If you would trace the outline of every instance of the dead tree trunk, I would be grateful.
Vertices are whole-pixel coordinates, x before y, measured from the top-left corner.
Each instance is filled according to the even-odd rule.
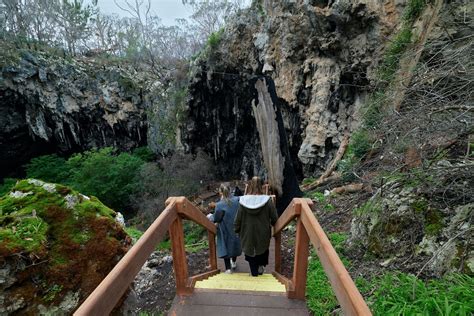
[[[264,163],[268,173],[270,186],[277,192],[277,209],[279,214],[282,214],[293,198],[302,196],[293,166],[289,152],[287,136],[284,127],[280,107],[273,82],[270,78],[262,77],[256,81],[255,86],[258,93],[258,104],[253,100],[252,105],[260,140]]]

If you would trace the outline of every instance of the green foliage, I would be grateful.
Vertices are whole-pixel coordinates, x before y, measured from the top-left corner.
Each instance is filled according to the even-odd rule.
[[[50,302],[54,300],[58,294],[62,291],[63,287],[62,285],[55,284],[52,286],[47,288],[45,295],[43,296],[43,300],[47,302]]]
[[[126,227],[125,230],[128,235],[132,238],[133,244],[135,244],[141,237],[141,236],[145,233],[140,230],[134,227]]]
[[[121,153],[115,156],[113,148],[106,148],[95,151],[90,151],[72,156],[68,161],[68,165],[72,167],[71,183],[74,188],[85,194],[97,196],[101,201],[115,209],[123,209],[131,205],[130,197],[138,191],[139,185],[138,172],[143,164],[142,160],[127,153]]]
[[[65,159],[56,155],[55,153],[51,155],[46,155],[37,157],[32,159],[26,166],[26,171],[28,178],[40,179],[44,181],[55,183],[64,183],[64,180],[68,178],[71,170],[67,164]]]
[[[157,249],[160,250],[171,250],[171,240],[169,239],[167,239],[162,241],[158,244]]]
[[[131,206],[131,196],[137,192],[139,188],[139,180],[138,173],[144,162],[139,156],[145,154],[141,151],[136,155],[125,153],[117,154],[115,150],[111,148],[104,148],[99,150],[93,150],[73,155],[67,160],[55,155],[48,155],[35,158],[26,166],[26,170],[28,178],[34,178],[49,182],[62,183],[72,187],[77,190],[87,195],[97,196],[102,201],[115,209],[123,210]]]
[[[1,197],[7,193],[13,188],[17,181],[17,179],[10,178],[6,178],[4,179],[3,180],[3,184],[0,185],[0,197]]]
[[[314,252],[312,252],[308,268],[306,294],[308,309],[315,315],[329,315],[339,305],[327,277],[319,260]],[[344,243],[347,238],[346,234],[334,233],[328,236],[332,244],[336,251],[340,256]],[[346,267],[348,266],[349,262],[344,257],[340,257]]]
[[[408,3],[403,15],[403,20],[407,21],[408,22],[413,22],[420,16],[428,1],[426,0],[410,0]]]
[[[385,114],[384,110],[387,99],[385,92],[380,90],[375,92],[370,96],[368,101],[366,105],[362,108],[363,126],[367,129],[373,129],[378,128]]]
[[[399,67],[399,62],[402,55],[405,51],[408,46],[411,42],[412,32],[410,25],[404,25],[402,30],[396,35],[387,49],[383,60],[378,70],[378,74],[380,79],[386,82],[390,83],[394,78],[395,74]]]
[[[353,153],[355,158],[361,158],[365,156],[372,147],[372,143],[368,132],[364,129],[360,129],[352,134],[351,144],[352,150]]]
[[[156,159],[156,155],[155,154],[149,147],[145,146],[141,147],[139,147],[133,150],[132,155],[139,158],[145,162],[151,162],[155,160]]]
[[[427,282],[422,281],[413,275],[397,272],[386,274],[370,281],[373,293],[369,298],[370,306],[375,316],[376,315],[472,315],[474,311],[474,280],[472,277],[460,274],[454,274],[448,275],[440,279],[433,279]]]
[[[376,201],[372,201],[370,200],[368,201],[358,208],[354,209],[354,214],[359,215],[361,215],[369,213],[377,213],[381,212],[381,207]]]
[[[315,181],[316,179],[312,177],[307,177],[309,178],[304,178],[302,182],[304,185],[309,184]]]
[[[311,194],[311,198],[315,200],[321,205],[324,210],[328,211],[332,211],[336,208],[332,204],[326,201],[326,196],[324,196],[324,194],[320,192],[315,192]]]
[[[213,50],[217,48],[222,38],[223,32],[224,34],[224,30],[222,27],[219,31],[215,32],[212,33],[209,37],[207,41],[207,45]]]
[[[206,231],[203,227],[191,221],[185,221],[183,227],[185,239],[185,247],[187,251],[192,252],[197,252],[203,249],[208,248],[207,236]]]

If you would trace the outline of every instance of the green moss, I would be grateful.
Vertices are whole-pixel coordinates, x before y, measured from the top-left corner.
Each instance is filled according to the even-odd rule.
[[[55,284],[51,286],[48,286],[45,295],[43,296],[43,300],[47,302],[50,302],[54,300],[61,291],[62,291],[63,287],[62,285]]]
[[[124,92],[128,93],[132,93],[139,90],[139,88],[136,82],[132,79],[128,77],[122,76],[117,80],[117,81]]]
[[[39,183],[27,180],[21,180],[12,188],[11,192],[21,192],[28,194],[21,197],[13,197],[9,194],[3,196],[0,200],[0,247],[12,252],[33,252],[38,253],[43,252],[49,235],[58,234],[55,241],[68,240],[79,245],[84,244],[92,237],[92,232],[84,228],[84,221],[88,218],[95,218],[104,217],[112,221],[116,213],[101,203],[94,197],[88,199],[82,195],[64,186]],[[76,198],[76,205],[69,210],[64,198],[65,193]],[[48,189],[52,188],[54,192],[48,192],[45,188],[45,184]],[[49,245],[52,249],[55,245]]]
[[[421,199],[412,203],[411,208],[416,212],[424,212],[427,210],[428,206],[428,204],[426,200],[425,199]]]
[[[48,223],[37,217],[30,217],[26,218],[22,217],[15,217],[9,216],[7,221],[9,223],[0,227],[0,244],[13,252],[27,251],[28,252],[37,251],[45,246],[48,227]],[[5,218],[0,217],[0,222],[5,222]]]
[[[437,235],[442,229],[444,225],[443,224],[443,217],[440,211],[439,211],[435,209],[427,208],[425,211],[425,233],[429,235]]]

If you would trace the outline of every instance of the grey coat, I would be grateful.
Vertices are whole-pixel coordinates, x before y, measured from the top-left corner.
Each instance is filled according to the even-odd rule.
[[[216,204],[215,213],[215,218],[219,218],[219,212],[224,212],[224,216],[218,225],[217,232],[217,256],[220,258],[233,257],[240,256],[242,252],[240,240],[238,236],[234,231],[234,223],[237,212],[239,205],[239,197],[232,197],[229,201],[221,200]]]

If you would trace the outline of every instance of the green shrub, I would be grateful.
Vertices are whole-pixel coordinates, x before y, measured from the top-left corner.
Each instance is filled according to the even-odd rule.
[[[363,129],[360,129],[352,134],[350,147],[355,158],[361,158],[365,156],[372,148],[372,141],[369,134],[367,130]]]
[[[224,30],[222,27],[219,31],[215,32],[212,33],[209,37],[207,42],[208,46],[212,49],[216,49],[220,42],[222,38],[222,33],[223,35]]]
[[[35,178],[48,182],[64,184],[70,186],[84,194],[96,196],[105,204],[117,210],[123,210],[131,206],[131,197],[139,190],[139,179],[138,174],[141,167],[145,162],[137,156],[126,153],[117,154],[115,150],[111,148],[104,148],[99,150],[93,150],[73,155],[67,160],[55,155],[48,155],[35,158],[26,166],[26,170],[28,178]]]
[[[54,154],[50,155],[46,155],[37,157],[32,159],[26,166],[26,171],[28,178],[40,179],[47,182],[56,183],[66,183],[69,177],[71,171],[70,168],[66,163],[66,159],[65,159]]]
[[[139,158],[126,153],[121,153],[116,155],[114,149],[110,148],[103,148],[103,149],[85,152],[81,154],[77,154],[68,159],[67,164],[70,168],[71,172],[70,183],[76,190],[88,195],[95,195],[105,204],[117,210],[123,210],[131,206],[131,196],[137,192],[139,188],[139,180],[138,173],[144,162]]]
[[[156,159],[156,155],[155,154],[149,147],[145,146],[141,147],[139,147],[133,150],[132,155],[139,158],[145,162],[151,162],[155,160]]]

